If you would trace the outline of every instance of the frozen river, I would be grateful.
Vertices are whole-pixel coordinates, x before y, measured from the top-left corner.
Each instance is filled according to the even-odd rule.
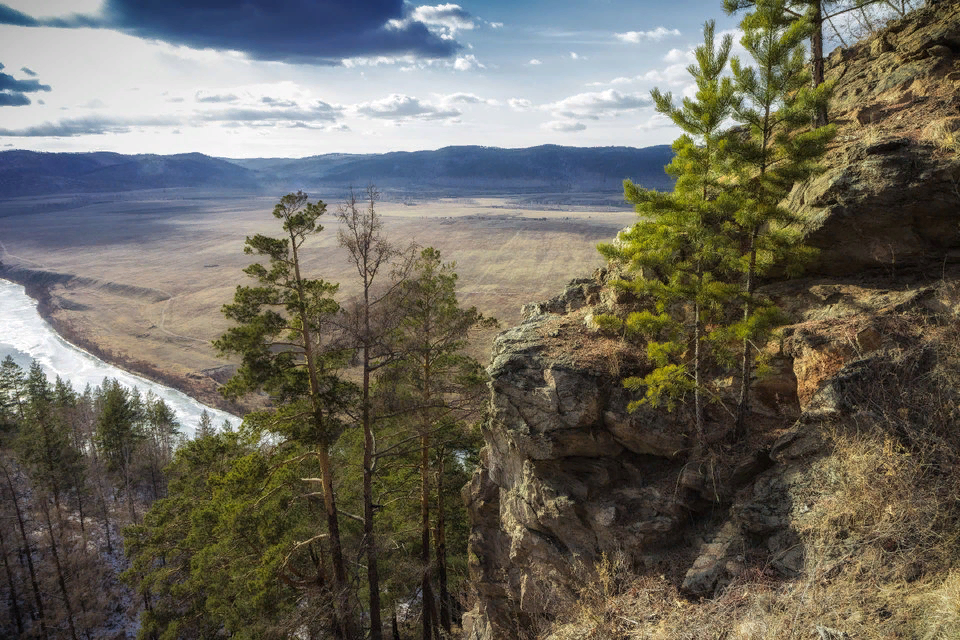
[[[99,386],[105,378],[117,379],[124,386],[139,389],[142,394],[151,391],[166,402],[175,412],[185,436],[192,437],[202,411],[206,409],[213,419],[214,425],[218,427],[227,419],[236,427],[241,420],[236,416],[202,404],[181,392],[119,369],[76,347],[61,338],[38,313],[36,301],[27,296],[22,286],[0,279],[0,361],[9,355],[26,371],[32,360],[38,361],[52,382],[58,376],[70,382],[75,390],[82,392],[86,385]]]

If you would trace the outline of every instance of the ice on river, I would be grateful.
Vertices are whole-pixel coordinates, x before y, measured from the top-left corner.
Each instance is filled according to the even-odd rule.
[[[149,391],[164,400],[176,414],[183,436],[192,437],[204,408],[210,413],[214,425],[219,428],[226,419],[236,427],[241,420],[233,415],[204,405],[184,393],[140,377],[111,365],[65,341],[53,329],[38,313],[36,301],[27,296],[22,286],[0,279],[0,361],[10,354],[24,370],[36,359],[52,382],[58,376],[70,382],[75,390],[82,392],[86,385],[99,386],[105,378],[115,379],[128,388],[137,388],[144,396]]]

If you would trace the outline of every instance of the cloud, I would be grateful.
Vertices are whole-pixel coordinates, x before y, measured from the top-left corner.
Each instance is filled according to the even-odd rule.
[[[663,76],[658,70],[653,70],[631,77],[626,77],[622,76],[614,78],[608,81],[588,82],[586,86],[597,87],[615,85],[613,86],[630,84],[638,82],[659,82],[664,80]]]
[[[389,25],[396,28],[403,28],[411,23],[418,22],[433,28],[443,39],[453,39],[460,30],[471,30],[476,27],[472,16],[458,5],[449,3],[433,6],[427,5],[416,7],[402,20],[392,20]]]
[[[615,37],[619,40],[626,43],[638,43],[642,41],[660,41],[669,36],[680,36],[681,32],[676,29],[668,29],[662,26],[659,26],[654,29],[646,31],[630,31],[623,33],[614,33]]]
[[[497,107],[500,103],[496,100],[492,99],[485,99],[471,93],[458,92],[456,93],[439,96],[441,104],[445,105],[456,104],[484,104]]]
[[[408,54],[425,58],[449,58],[463,48],[453,37],[449,25],[465,25],[470,16],[456,5],[417,8],[425,17],[437,21],[433,28],[424,21],[405,15],[404,0],[369,0],[361,3],[350,0],[246,0],[241,3],[218,0],[106,0],[100,14],[37,19],[0,3],[0,23],[24,27],[101,28],[114,30],[138,37],[193,48],[243,52],[251,59],[321,65],[339,65],[341,60],[348,57]]]
[[[450,68],[460,71],[468,71],[487,68],[472,53],[458,57],[453,61],[447,60],[418,58],[412,55],[396,56],[382,56],[345,58],[342,62],[345,67],[349,68],[388,65],[405,65],[399,70],[404,71],[412,71],[420,69],[440,67],[441,68]]]
[[[694,60],[693,50],[684,50],[676,48],[672,48],[666,55],[665,53],[663,60],[670,63],[693,62]]]
[[[25,94],[41,91],[50,92],[52,87],[45,85],[34,79],[22,80],[18,80],[11,75],[0,72],[0,107],[8,106],[13,107],[30,105],[32,100]],[[21,70],[29,75],[36,76],[37,74],[25,68]],[[4,65],[0,62],[0,70],[5,69]],[[1,10],[4,5],[0,5]]]
[[[199,103],[232,103],[237,101],[240,99],[234,94],[215,94],[205,95],[201,90],[195,93],[195,101]]]
[[[576,60],[582,59],[580,55],[578,53],[574,52],[571,51],[569,55],[571,59]]]
[[[649,106],[653,103],[647,95],[639,93],[622,93],[613,89],[600,92],[589,92],[578,94],[550,104],[544,105],[544,109],[554,112],[565,117],[587,118],[595,119]]]
[[[340,106],[334,106],[322,101],[318,101],[311,107],[306,109],[300,108],[273,108],[237,107],[197,113],[196,119],[207,122],[226,122],[234,125],[254,123],[285,122],[335,122],[341,117],[344,108]]]
[[[38,75],[37,73],[29,68],[24,66],[25,67],[21,67],[21,71],[25,74],[30,77],[37,77]]]
[[[98,135],[110,133],[116,134],[129,132],[134,127],[170,126],[178,124],[178,120],[162,117],[116,118],[92,116],[85,118],[66,119],[53,123],[49,122],[19,129],[0,128],[0,137],[73,137],[85,135]]]
[[[297,106],[296,102],[291,100],[279,99],[267,96],[263,96],[260,100],[261,103],[275,107],[286,108],[293,108]]]
[[[484,64],[480,63],[474,54],[469,54],[464,56],[458,56],[454,64],[454,69],[461,71],[467,71],[486,68]]]
[[[0,107],[9,106],[26,106],[31,104],[30,98],[23,93],[2,91],[4,92],[0,92]]]
[[[542,61],[538,59],[535,58],[530,60],[527,64],[534,66],[541,65]]]
[[[525,111],[529,110],[533,108],[533,104],[530,100],[526,99],[518,98],[512,98],[508,100],[508,105],[513,109],[517,111]]]
[[[587,128],[583,123],[557,120],[558,121],[552,121],[546,122],[541,125],[541,128],[559,132],[577,132],[585,130]]]
[[[0,72],[0,91],[10,91],[22,93],[27,93],[41,91],[51,92],[51,86],[42,84],[38,81],[33,79],[27,80],[16,80],[13,76]]]
[[[501,22],[488,22],[489,26],[494,29],[498,29],[503,27],[505,23]]]
[[[454,118],[460,116],[462,112],[454,108],[447,109],[421,101],[417,98],[400,94],[392,94],[388,97],[378,100],[359,104],[354,108],[358,114],[372,118],[395,120],[407,120],[411,119],[428,120],[438,120]]]

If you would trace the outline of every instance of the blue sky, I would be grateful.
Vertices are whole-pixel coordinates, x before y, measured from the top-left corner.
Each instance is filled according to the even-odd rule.
[[[655,86],[681,94],[689,90],[689,52],[700,40],[704,20],[716,18],[718,30],[734,29],[738,18],[724,15],[720,2],[592,0],[588,2],[502,1],[421,4],[390,0],[103,0],[0,0],[0,149],[174,153],[194,151],[229,157],[302,156],[333,152],[377,152],[424,149],[463,144],[520,147],[549,143],[583,146],[625,145],[644,146],[670,142],[678,133],[650,108],[649,91]]]

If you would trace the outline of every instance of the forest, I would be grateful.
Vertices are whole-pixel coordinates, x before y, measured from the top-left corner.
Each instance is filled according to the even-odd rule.
[[[228,395],[260,393],[267,408],[247,415],[240,429],[218,428],[205,415],[192,439],[184,438],[172,412],[161,399],[131,392],[111,380],[78,393],[60,378],[51,383],[36,363],[26,373],[8,357],[0,379],[4,520],[17,524],[4,530],[2,544],[10,634],[26,637],[104,637],[117,613],[140,612],[139,635],[145,638],[211,637],[224,633],[237,637],[359,637],[363,626],[380,629],[385,616],[394,638],[416,625],[431,636],[451,632],[466,604],[466,515],[459,493],[476,463],[480,439],[476,425],[486,382],[479,364],[463,353],[470,330],[495,322],[457,304],[455,267],[432,248],[396,247],[385,238],[375,206],[379,195],[372,189],[338,207],[339,236],[362,282],[362,297],[342,306],[334,298],[338,285],[302,275],[299,262],[327,207],[299,193],[283,197],[274,211],[283,236],[247,238],[246,252],[266,258],[245,269],[257,285],[237,287],[234,302],[223,309],[236,324],[215,343],[224,354],[237,354],[242,364],[223,392]],[[117,585],[113,570],[125,567]]]
[[[9,357],[0,370],[0,544],[6,611],[0,632],[9,636],[90,638],[123,634],[125,616],[137,615],[140,638],[365,638],[452,637],[474,596],[467,576],[469,525],[460,492],[479,462],[487,388],[485,371],[465,352],[471,332],[497,323],[457,301],[457,269],[435,249],[392,243],[377,212],[379,193],[372,187],[349,195],[334,211],[300,191],[282,197],[273,210],[276,234],[247,236],[243,252],[253,258],[224,313],[232,325],[213,345],[240,365],[222,391],[229,399],[255,395],[263,409],[249,413],[237,430],[201,421],[193,438],[184,438],[168,406],[110,381],[78,392],[62,380],[49,381],[38,364],[23,372]],[[717,38],[709,22],[689,70],[697,92],[680,100],[654,89],[654,107],[682,131],[667,170],[676,187],[667,194],[625,182],[625,198],[637,207],[639,222],[599,251],[625,274],[613,287],[645,304],[627,315],[598,314],[594,319],[602,332],[644,346],[650,373],[622,380],[638,407],[692,405],[691,467],[696,475],[709,453],[706,432],[707,377],[723,371],[740,394],[729,410],[735,436],[742,437],[750,414],[750,382],[763,358],[760,348],[785,319],[773,300],[755,291],[761,277],[790,274],[812,256],[795,229],[796,215],[780,205],[795,183],[817,175],[836,128],[827,123],[827,104],[834,86],[809,73],[805,45],[819,30],[783,1],[726,4],[729,12],[750,8],[742,24],[749,61],[731,58],[732,36]],[[355,276],[352,299],[339,297],[339,285],[304,271],[305,259],[328,216]]]

